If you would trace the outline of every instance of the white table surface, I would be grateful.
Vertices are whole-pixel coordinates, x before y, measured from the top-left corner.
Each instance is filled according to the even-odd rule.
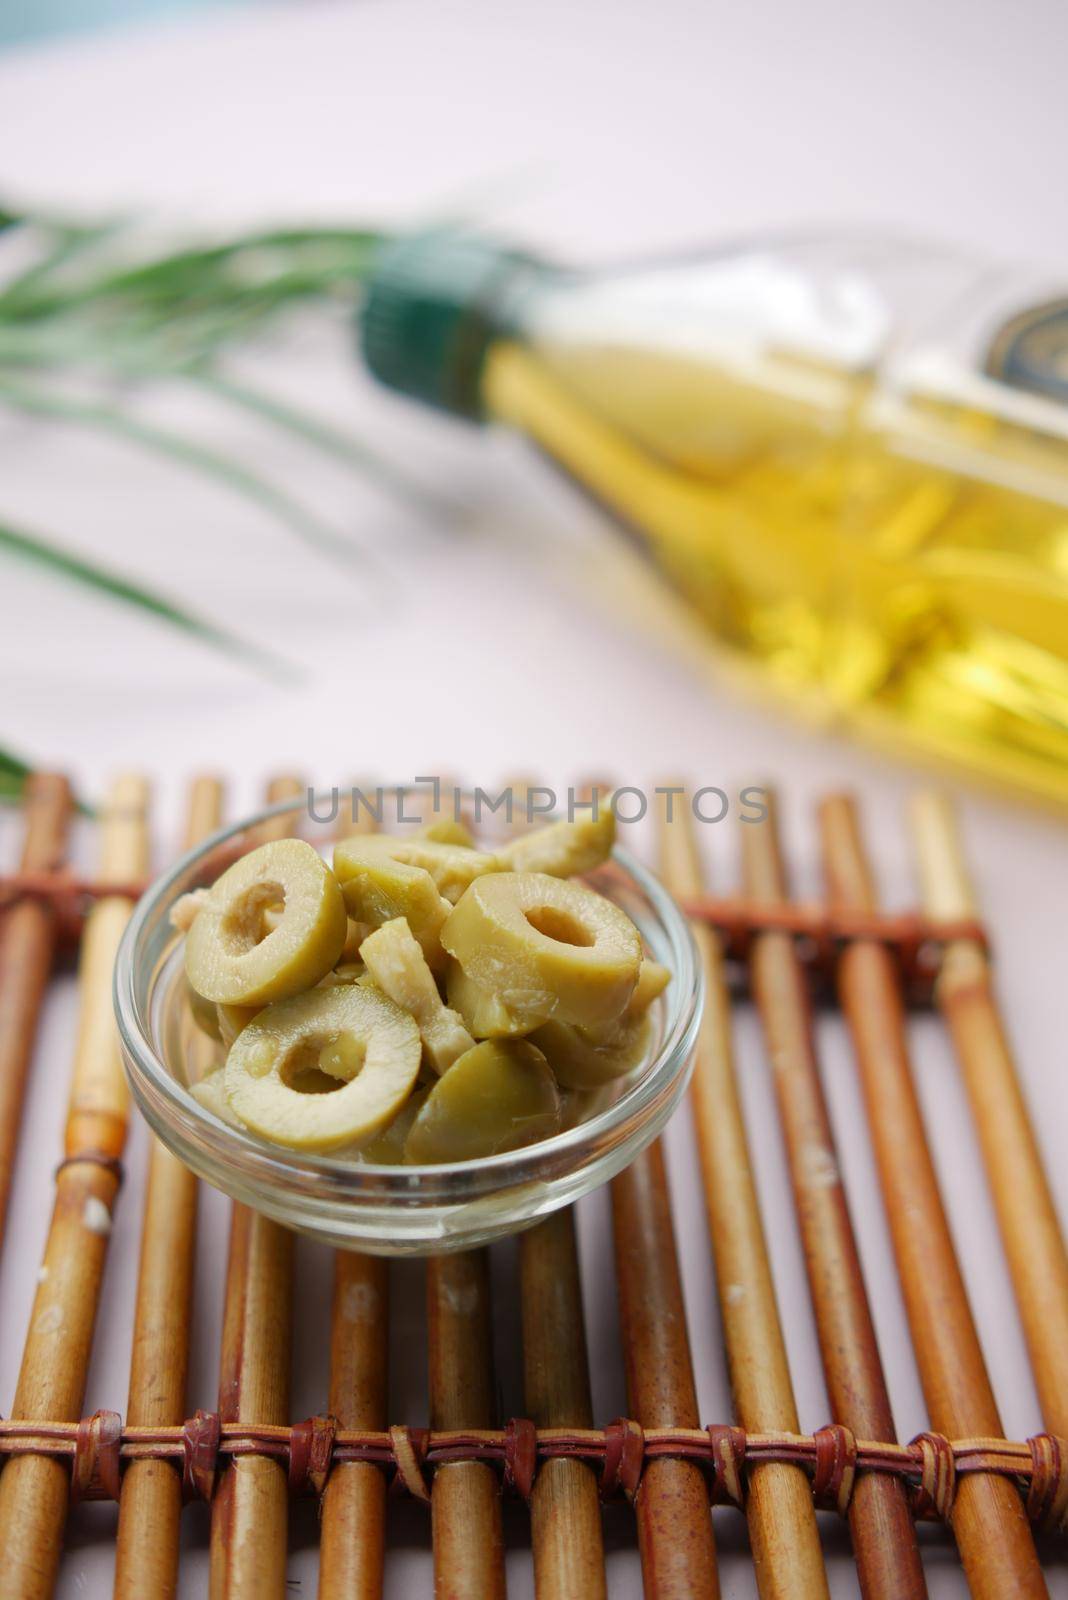
[[[517,4],[384,2],[239,11],[0,56],[0,195],[91,210],[147,207],[166,225],[190,218],[224,226],[271,217],[405,220],[472,203],[530,244],[586,261],[796,220],[887,221],[995,251],[1064,259],[1064,78],[1068,13],[1054,3],[864,7],[843,4]],[[232,774],[231,806],[248,808],[269,771],[295,766],[323,784],[367,770],[392,780],[440,768],[486,784],[519,769],[561,783],[596,770],[639,785],[673,774],[733,789],[771,777],[780,785],[800,887],[817,884],[810,807],[821,790],[848,784],[862,796],[889,903],[913,897],[901,805],[916,775],[743,702],[699,662],[695,631],[671,601],[650,603],[648,583],[595,515],[511,440],[484,438],[372,392],[335,341],[297,338],[255,367],[390,448],[418,474],[472,501],[471,530],[459,536],[413,521],[345,474],[220,415],[164,396],[157,413],[244,451],[382,556],[382,576],[352,583],[235,498],[115,444],[0,416],[2,510],[282,648],[308,670],[304,688],[279,692],[201,649],[5,562],[0,643],[3,742],[70,771],[93,794],[116,768],[140,766],[158,778],[158,860],[178,839],[183,779],[194,767]],[[1000,941],[1002,979],[1026,1087],[1062,1207],[1068,1200],[1063,1150],[1064,911],[1068,866],[1063,828],[1006,802],[964,796],[967,843]],[[962,1092],[944,1041],[923,1021],[916,1026],[919,1091],[938,1140],[937,1165],[1008,1435],[1021,1438],[1041,1425]],[[64,979],[47,1011],[36,1058],[0,1289],[0,1411],[9,1406],[49,1210],[72,1042],[73,983]],[[828,1086],[901,1437],[926,1422],[846,1048],[837,1021],[821,1022]],[[828,1418],[769,1087],[752,1017],[738,1021],[741,1079],[805,1429]],[[702,1416],[722,1420],[729,1405],[690,1130],[680,1114],[667,1139]],[[146,1133],[136,1124],[114,1232],[86,1406],[124,1409]],[[625,1411],[604,1195],[579,1206],[596,1414],[606,1420]],[[213,1404],[226,1232],[226,1202],[204,1192],[189,1408]],[[330,1270],[325,1253],[300,1242],[293,1417],[323,1408]],[[419,1422],[425,1406],[419,1273],[397,1269],[393,1416]],[[93,1506],[73,1515],[60,1588],[65,1597],[109,1593],[114,1506]],[[396,1508],[386,1584],[396,1598],[429,1591],[429,1527],[418,1508]],[[520,1412],[511,1250],[496,1250],[503,1412]],[[755,1594],[740,1518],[717,1512],[725,1594]],[[640,1579],[625,1512],[607,1519],[612,1594],[638,1594]],[[303,1506],[292,1519],[291,1592],[315,1592],[315,1514]],[[205,1592],[207,1517],[188,1512],[182,1595]],[[932,1594],[966,1592],[945,1535],[925,1536]],[[524,1516],[508,1513],[510,1592],[532,1592]],[[857,1593],[843,1529],[826,1524],[835,1596]],[[714,883],[732,882],[735,844],[728,826],[708,830]],[[479,624],[443,635],[441,617],[473,614]],[[1050,1588],[1068,1596],[1068,1572],[1058,1563]],[[15,849],[10,817],[0,846]]]

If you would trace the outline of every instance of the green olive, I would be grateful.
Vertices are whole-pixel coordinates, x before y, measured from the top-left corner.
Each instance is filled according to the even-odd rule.
[[[200,1105],[230,1126],[239,1128],[243,1126],[231,1108],[224,1089],[224,1067],[218,1067],[208,1073],[198,1082],[191,1086],[190,1092]]]
[[[222,1041],[222,1037],[216,1004],[203,998],[185,979],[185,990],[190,1013],[195,1024],[202,1032],[215,1041]]]
[[[397,918],[385,924],[365,939],[360,951],[368,972],[381,991],[414,1018],[423,1042],[424,1055],[437,1074],[444,1073],[475,1041],[455,1011],[444,1005],[425,957],[404,919]]]
[[[609,857],[615,840],[616,822],[614,813],[605,806],[597,816],[554,823],[543,828],[523,833],[497,853],[506,870],[544,873],[557,877],[567,877],[591,871]]]
[[[229,1048],[243,1030],[264,1008],[260,1006],[246,1006],[221,1003],[216,1003],[216,1009],[220,1038],[223,1044]]]
[[[536,873],[497,873],[476,879],[460,899],[441,932],[441,944],[474,983],[493,995],[515,1019],[535,1025],[550,1018],[590,1026],[606,1026],[621,1015],[636,986],[641,960],[641,941],[636,928],[618,907],[583,884]]]
[[[370,1138],[396,1115],[415,1083],[421,1060],[420,1036],[414,1020],[380,992],[359,982],[309,992],[267,1008],[239,1034],[226,1061],[224,1087],[232,1111],[247,1127],[264,1138],[295,1149],[327,1152]]]
[[[637,1018],[643,1016],[671,981],[672,975],[667,967],[656,961],[647,958],[642,960],[637,983],[623,1015],[627,1018]]]
[[[315,984],[339,959],[348,926],[339,884],[313,848],[303,840],[285,839],[264,844],[238,860],[213,885],[193,920],[185,939],[185,970],[191,986],[206,999],[227,1004],[257,1005],[290,997]],[[277,925],[271,927],[266,919],[277,910]]]
[[[404,918],[432,968],[438,971],[444,959],[440,943],[440,931],[451,909],[425,868],[399,859],[375,846],[378,836],[356,836],[338,844],[334,852],[334,867],[349,915],[363,926],[364,937],[376,928],[399,917]]]
[[[320,980],[318,988],[326,988],[358,982],[366,973],[365,964],[360,960],[343,960]]]
[[[512,1014],[494,994],[469,978],[457,960],[449,958],[446,968],[446,991],[449,1004],[461,1017],[469,1032],[477,1039],[504,1037],[518,1037],[530,1032],[535,1023]]]
[[[593,1089],[628,1074],[640,1063],[647,1053],[652,1033],[650,1019],[646,1016],[628,1020],[618,1025],[613,1039],[596,1044],[582,1028],[550,1020],[530,1033],[530,1041],[544,1053],[559,1085],[566,1089]]]
[[[559,1084],[566,1089],[579,1090],[595,1089],[633,1071],[649,1051],[652,1035],[648,1009],[670,981],[671,973],[662,964],[643,959],[635,989],[620,1019],[606,1028],[586,1028],[549,1020],[530,1034],[531,1041],[544,1052]]]
[[[403,1165],[405,1160],[405,1144],[410,1130],[430,1091],[430,1085],[421,1087],[417,1084],[391,1122],[359,1150],[360,1157],[366,1162],[382,1165]]]
[[[415,837],[433,842],[475,849],[475,839],[471,832],[459,819],[443,817],[421,827]]]
[[[470,883],[480,876],[500,869],[497,858],[468,846],[446,843],[417,835],[407,836],[379,834],[355,836],[338,844],[334,853],[334,869],[343,885],[351,878],[349,862],[392,862],[428,872],[440,896],[451,904],[457,900]],[[363,914],[354,909],[351,913],[359,919]]]
[[[406,1161],[416,1164],[474,1160],[526,1145],[551,1136],[560,1127],[560,1097],[544,1055],[525,1040],[491,1041],[477,1044],[454,1063],[433,1088],[415,1118],[405,1144]]]
[[[371,930],[367,924],[348,918],[346,936],[341,955],[341,963],[357,961],[359,948],[363,940]]]

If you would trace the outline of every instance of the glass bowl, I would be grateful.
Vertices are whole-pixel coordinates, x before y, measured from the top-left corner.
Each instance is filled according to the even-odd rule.
[[[653,1030],[648,1056],[627,1078],[605,1090],[588,1117],[540,1143],[480,1160],[427,1166],[392,1166],[286,1151],[223,1122],[194,1099],[188,1088],[211,1063],[212,1044],[193,1021],[179,935],[170,923],[170,910],[181,895],[213,882],[229,862],[263,839],[262,826],[279,817],[324,853],[343,832],[336,820],[316,821],[331,810],[330,796],[283,801],[211,836],[187,854],[143,895],[129,922],[115,965],[114,1000],[123,1058],[134,1097],[156,1135],[189,1168],[218,1189],[287,1226],[336,1247],[387,1255],[416,1255],[471,1248],[526,1227],[609,1180],[659,1134],[678,1103],[689,1079],[703,999],[701,971],[686,917],[656,878],[622,849],[586,880],[622,908],[636,924],[651,956],[669,967],[674,977],[651,1011]],[[493,828],[474,828],[481,841],[493,842]],[[412,831],[389,815],[389,831]]]

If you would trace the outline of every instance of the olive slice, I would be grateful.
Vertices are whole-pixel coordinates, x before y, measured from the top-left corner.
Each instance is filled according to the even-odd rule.
[[[243,1030],[262,1010],[263,1006],[246,1006],[233,1004],[217,1003],[216,1010],[219,1028],[219,1038],[228,1049]]]
[[[559,1084],[566,1089],[580,1090],[595,1089],[633,1071],[648,1052],[652,1036],[648,1010],[670,980],[670,971],[659,962],[643,960],[635,989],[620,1019],[606,1028],[582,1027],[550,1020],[531,1032],[530,1039],[546,1056]]]
[[[207,1072],[204,1077],[191,1087],[190,1092],[201,1106],[232,1127],[239,1128],[243,1126],[232,1110],[226,1096],[223,1081],[225,1068],[219,1067]]]
[[[433,969],[441,968],[444,958],[440,943],[440,931],[451,909],[449,902],[443,898],[429,872],[375,846],[378,836],[357,836],[337,844],[334,853],[334,868],[349,916],[359,924],[364,938],[374,929],[401,916],[405,919]]]
[[[505,869],[526,872],[541,872],[557,877],[567,877],[591,871],[610,856],[615,839],[616,821],[614,813],[606,807],[595,817],[559,821],[542,828],[523,833],[499,851],[498,855]]]
[[[530,1039],[545,1054],[559,1084],[566,1089],[579,1090],[595,1089],[633,1071],[648,1052],[652,1036],[648,1009],[670,981],[671,972],[657,961],[643,960],[635,989],[620,1019],[607,1028],[586,1028],[551,1020],[531,1032]]]
[[[325,988],[354,983],[360,980],[366,973],[365,963],[356,959],[341,962],[321,979],[318,987]]]
[[[200,1031],[216,1042],[223,1042],[217,1008],[216,1004],[199,995],[186,979],[184,983],[184,996],[194,1023]]]
[[[344,886],[350,875],[347,865],[354,860],[365,863],[369,860],[390,861],[429,873],[439,894],[452,905],[473,880],[484,874],[499,870],[498,858],[469,846],[446,842],[423,835],[405,836],[376,834],[354,836],[339,843],[334,852],[335,871]]]
[[[434,979],[421,949],[404,919],[394,919],[377,930],[363,942],[360,952],[368,972],[380,990],[414,1018],[422,1039],[425,1057],[438,1075],[444,1073],[475,1041],[455,1011],[443,1004]]]
[[[528,1038],[544,1053],[558,1083],[565,1089],[593,1089],[624,1076],[634,1070],[646,1054],[651,1036],[650,1018],[642,1017],[619,1024],[614,1038],[607,1042],[595,1043],[584,1030],[572,1025],[550,1020],[533,1031]]]
[[[482,1042],[463,1054],[435,1084],[415,1118],[405,1142],[405,1160],[417,1164],[473,1160],[523,1146],[551,1136],[560,1125],[560,1097],[544,1055],[524,1039]]]
[[[421,839],[444,844],[475,849],[475,839],[471,832],[458,818],[443,817],[430,822],[419,829],[416,836]]]
[[[456,960],[449,958],[446,968],[446,991],[449,1004],[459,1015],[475,1039],[521,1036],[530,1032],[536,1022],[512,1014],[497,996],[472,980]]]
[[[420,1088],[418,1083],[391,1122],[361,1148],[359,1154],[363,1161],[378,1165],[402,1165],[405,1161],[405,1144],[412,1125],[430,1091],[428,1086]]]
[[[231,1110],[249,1129],[267,1139],[294,1149],[327,1151],[371,1138],[399,1111],[417,1078],[421,1055],[420,1037],[414,1020],[380,992],[359,982],[309,992],[267,1008],[239,1034],[226,1061],[224,1087]]]
[[[288,839],[269,842],[248,853],[222,874],[205,897],[185,936],[185,967],[190,986],[206,999],[231,1005],[258,1005],[289,997],[315,984],[339,959],[347,931],[345,907],[337,881],[313,848],[303,840]]]
[[[444,950],[458,961],[467,977],[494,995],[515,1018],[536,1023],[550,1018],[585,1025],[606,1025],[619,1017],[635,989],[641,961],[641,941],[636,928],[618,907],[583,884],[538,873],[497,873],[476,879],[458,901],[441,932]]]

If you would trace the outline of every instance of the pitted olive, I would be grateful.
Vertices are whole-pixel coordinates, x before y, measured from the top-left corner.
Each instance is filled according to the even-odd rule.
[[[257,1005],[289,997],[315,984],[338,961],[348,928],[344,904],[336,879],[310,845],[294,838],[267,843],[240,859],[219,878],[200,905],[185,937],[185,967],[190,986],[206,999],[227,1004]],[[266,922],[267,914],[278,911],[273,927]]]
[[[297,1149],[327,1151],[370,1138],[397,1114],[415,1083],[420,1064],[421,1042],[415,1021],[382,993],[358,983],[311,991],[266,1008],[237,1038],[226,1061],[224,1087],[231,1109],[249,1129],[267,1139]]]
[[[420,947],[404,919],[394,919],[369,935],[361,947],[361,954],[369,974],[381,990],[413,1017],[419,1030],[425,1055],[436,1073],[441,1075],[475,1042],[455,1011],[443,1004],[434,979]]]
[[[481,1042],[460,1057],[431,1090],[412,1125],[405,1144],[406,1161],[417,1164],[472,1160],[510,1150],[548,1137],[560,1127],[560,1100],[553,1076],[541,1052],[524,1040]]]
[[[442,945],[472,981],[494,994],[513,1017],[536,1024],[549,1018],[586,1025],[607,1025],[620,1016],[636,985],[641,959],[641,942],[635,926],[618,907],[582,884],[537,873],[497,873],[477,879],[459,900],[441,932]]]

